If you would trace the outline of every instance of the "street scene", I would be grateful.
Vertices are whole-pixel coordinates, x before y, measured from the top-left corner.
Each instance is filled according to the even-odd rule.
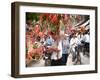
[[[71,14],[67,14],[49,13],[35,13],[27,12],[26,15],[26,53],[25,57],[26,67],[31,67],[56,66],[62,66],[79,65],[85,65],[90,64],[90,17],[89,15]]]

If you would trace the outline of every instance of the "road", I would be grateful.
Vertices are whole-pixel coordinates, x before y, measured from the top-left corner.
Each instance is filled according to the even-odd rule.
[[[45,62],[42,58],[40,61],[36,62],[34,62],[34,61],[29,64],[28,66],[31,67],[38,67],[42,66],[40,67],[45,66]],[[90,63],[90,59],[87,55],[83,55],[83,53],[80,53],[81,59],[81,65],[88,64]],[[69,54],[66,66],[73,65],[75,65],[76,61],[72,62],[72,54]],[[79,63],[79,65],[80,65],[80,64]]]

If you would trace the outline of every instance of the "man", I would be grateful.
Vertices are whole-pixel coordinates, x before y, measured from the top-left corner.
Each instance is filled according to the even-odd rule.
[[[45,53],[44,51],[45,55],[45,58],[44,56],[45,62],[45,66],[50,66],[51,64],[51,59],[52,51],[48,49],[52,48],[51,47],[53,43],[53,40],[51,36],[49,35],[48,34],[45,40]]]
[[[61,36],[59,36],[55,35],[53,39],[54,39],[54,42],[51,47],[52,52],[51,57],[51,66],[58,66],[63,64],[61,64],[62,52],[62,41],[60,40]]]
[[[53,42],[53,40],[51,36],[49,34],[46,40],[46,44],[47,46],[51,46]]]
[[[70,41],[70,49],[72,50],[72,54],[73,58],[72,61],[76,61],[75,60],[77,56],[77,47],[79,42],[80,44],[80,42],[77,37],[76,34],[73,34],[73,35]]]
[[[69,36],[66,34],[65,34],[62,40],[62,65],[66,65],[68,56],[69,44]]]
[[[86,51],[87,52],[89,53],[89,51],[90,39],[89,30],[87,30],[84,35],[82,41],[83,41],[85,50],[84,51],[84,56]]]

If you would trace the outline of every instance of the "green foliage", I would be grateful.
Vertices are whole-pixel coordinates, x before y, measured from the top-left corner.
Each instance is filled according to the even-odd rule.
[[[32,20],[38,21],[39,19],[39,15],[41,14],[37,13],[28,13],[27,11],[26,16],[26,20],[30,20],[34,21]]]

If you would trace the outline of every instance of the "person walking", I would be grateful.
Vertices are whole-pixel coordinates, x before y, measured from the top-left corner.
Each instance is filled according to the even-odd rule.
[[[77,56],[77,48],[79,41],[76,35],[77,34],[73,34],[73,35],[70,41],[70,48],[72,51],[72,57],[73,55],[72,60],[74,62]]]
[[[54,38],[54,42],[51,48],[52,52],[51,59],[51,66],[57,66],[62,65],[61,61],[62,55],[62,42],[60,38],[61,36],[56,35]]]
[[[68,54],[70,53],[68,53],[69,47],[69,38],[68,34],[65,34],[62,40],[62,63],[61,61],[62,65],[66,65],[67,63]]]

